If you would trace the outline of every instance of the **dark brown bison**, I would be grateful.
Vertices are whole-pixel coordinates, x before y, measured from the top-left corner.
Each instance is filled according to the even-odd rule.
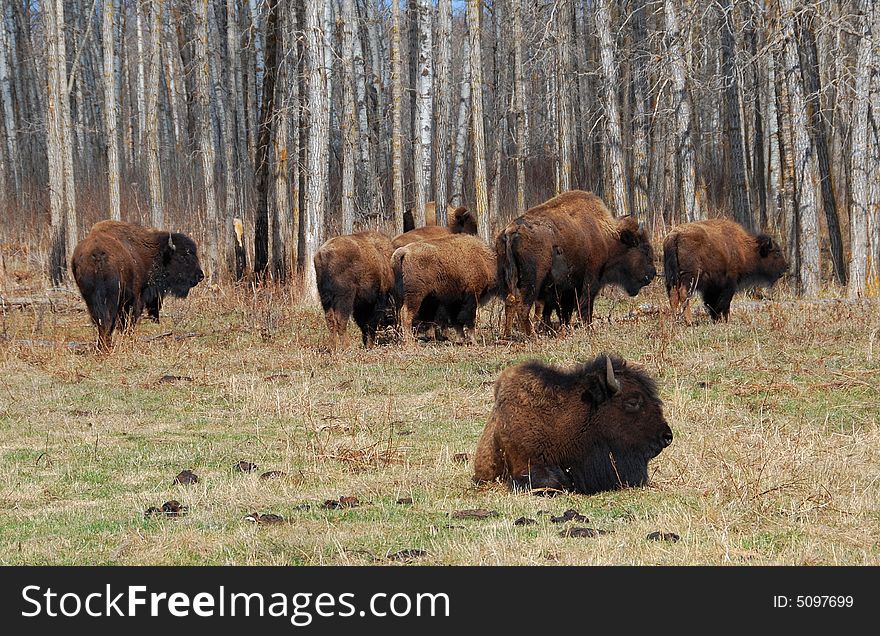
[[[436,201],[430,201],[425,204],[425,226],[434,226],[438,225],[436,206]],[[404,215],[404,233],[415,228],[414,214],[412,210],[405,210]],[[447,221],[452,217],[457,208],[447,205]]]
[[[349,235],[337,236],[326,241],[315,254],[314,264],[319,295],[330,335],[330,347],[335,350],[340,337],[345,337],[348,320],[352,317],[360,329],[364,346],[373,347],[379,327],[396,325],[397,314],[394,296],[394,278],[391,268],[391,256],[393,249],[389,238],[375,231],[366,231]]]
[[[750,233],[737,223],[726,219],[714,219],[683,224],[672,231],[664,240],[664,271],[666,288],[673,314],[683,313],[687,324],[692,323],[689,298],[695,291],[699,291],[713,321],[728,320],[731,300],[738,289],[758,285],[772,286],[787,270],[788,266],[780,246],[767,235]]]
[[[633,297],[656,276],[653,250],[646,232],[632,216],[614,218],[598,196],[585,191],[570,191],[561,194],[529,210],[509,224],[497,237],[495,246],[498,266],[499,293],[505,302],[505,327],[507,336],[514,316],[518,317],[522,329],[531,334],[532,330],[529,318],[532,306],[537,304],[540,312],[538,319],[548,320],[552,311],[556,311],[562,325],[568,325],[576,308],[580,311],[584,322],[591,323],[595,298],[606,284],[618,285]]]
[[[74,249],[71,264],[72,273],[98,331],[98,348],[104,351],[110,350],[112,335],[117,323],[123,330],[133,326],[146,308],[150,318],[158,322],[161,305],[167,293],[183,299],[204,277],[198,258],[196,245],[189,236],[128,223],[107,220],[94,224],[88,235]]]
[[[477,229],[476,220],[465,207],[459,207],[449,213],[447,227],[432,225],[427,225],[423,227],[409,230],[395,237],[392,242],[395,249],[416,241],[429,239],[442,238],[451,234],[464,234],[477,235]]]
[[[603,355],[567,371],[533,361],[506,368],[494,385],[495,404],[477,446],[474,459],[474,478],[477,483],[502,479],[515,489],[546,489],[572,491],[586,494],[646,484],[648,480],[647,463],[672,442],[673,434],[665,419],[654,381],[643,370],[629,365],[619,358]]]
[[[454,327],[460,338],[474,342],[474,330],[478,306],[487,302],[494,296],[496,289],[496,266],[494,253],[480,238],[466,234],[452,234],[442,238],[414,242],[393,251],[392,262],[397,296],[401,304],[400,321],[405,340],[412,338],[414,321],[433,323],[442,328],[448,326]]]

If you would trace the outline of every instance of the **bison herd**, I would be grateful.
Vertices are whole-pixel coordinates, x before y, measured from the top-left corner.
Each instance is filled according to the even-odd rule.
[[[388,327],[399,330],[405,343],[415,336],[441,340],[450,328],[460,341],[474,342],[478,307],[498,297],[504,304],[504,335],[509,338],[515,326],[528,336],[551,327],[554,311],[560,327],[569,327],[575,314],[587,325],[592,321],[595,298],[606,285],[618,286],[634,297],[657,276],[655,254],[646,230],[632,216],[614,217],[598,196],[584,191],[567,191],[527,211],[500,230],[492,247],[477,236],[477,219],[464,208],[447,209],[447,226],[440,225],[431,205],[426,226],[414,229],[410,213],[403,233],[393,238],[372,230],[328,239],[313,256],[317,287],[333,350],[344,340],[349,319],[356,321],[365,347],[374,346],[379,330]],[[474,454],[474,479],[478,482],[505,480],[511,488],[541,492],[572,491],[586,494],[647,483],[647,463],[673,441],[654,381],[641,369],[613,356],[604,355],[568,370],[530,361],[504,370],[494,385],[494,406]],[[165,294],[184,297],[203,277],[193,241],[184,235],[104,220],[76,247],[71,265],[74,277],[98,331],[99,349],[109,349],[114,326],[132,326],[144,310],[156,321]],[[780,246],[766,235],[754,235],[732,221],[719,219],[681,224],[663,242],[664,279],[672,312],[691,324],[689,298],[698,291],[713,321],[728,321],[731,299],[738,290],[752,285],[773,285],[788,269]]]

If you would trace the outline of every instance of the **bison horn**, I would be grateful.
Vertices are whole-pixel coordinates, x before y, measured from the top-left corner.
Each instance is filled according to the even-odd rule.
[[[169,234],[168,245],[171,250],[176,250],[176,246],[174,244],[172,240],[172,235],[169,231]]]
[[[621,389],[620,383],[615,377],[611,357],[606,355],[606,382],[609,389],[611,390],[612,394],[617,394]]]

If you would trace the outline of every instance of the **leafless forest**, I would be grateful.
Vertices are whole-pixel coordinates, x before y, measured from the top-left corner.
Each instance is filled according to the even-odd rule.
[[[253,276],[284,282],[304,278],[306,295],[315,289],[311,255],[330,236],[368,227],[401,232],[404,210],[412,210],[418,226],[429,200],[467,206],[478,215],[481,235],[488,241],[509,219],[560,191],[578,188],[598,192],[617,214],[636,214],[659,238],[675,223],[723,214],[782,239],[793,264],[792,285],[806,297],[833,283],[851,297],[877,294],[880,253],[880,3],[875,0],[716,0],[708,3],[686,0],[318,0],[0,0],[0,204],[4,250],[29,244],[55,283],[66,278],[69,253],[93,222],[110,216],[190,233],[200,244],[204,269],[215,280]]]

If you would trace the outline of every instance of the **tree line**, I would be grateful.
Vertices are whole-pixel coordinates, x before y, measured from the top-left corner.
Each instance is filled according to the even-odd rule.
[[[445,222],[445,204],[468,206],[477,216],[481,236],[489,241],[511,218],[559,192],[574,188],[595,191],[618,214],[634,214],[660,236],[675,224],[722,214],[778,236],[788,251],[795,290],[809,297],[831,282],[853,297],[877,294],[880,250],[880,3],[876,0],[713,0],[345,0],[0,0],[0,196],[6,237],[44,235],[49,273],[56,284],[65,278],[70,251],[92,222],[107,217],[191,232],[201,243],[205,271],[213,280],[251,275],[283,282],[303,277],[307,294],[316,293],[311,257],[329,236],[368,228],[400,233],[405,209],[422,225],[426,202],[437,201],[438,222]]]

